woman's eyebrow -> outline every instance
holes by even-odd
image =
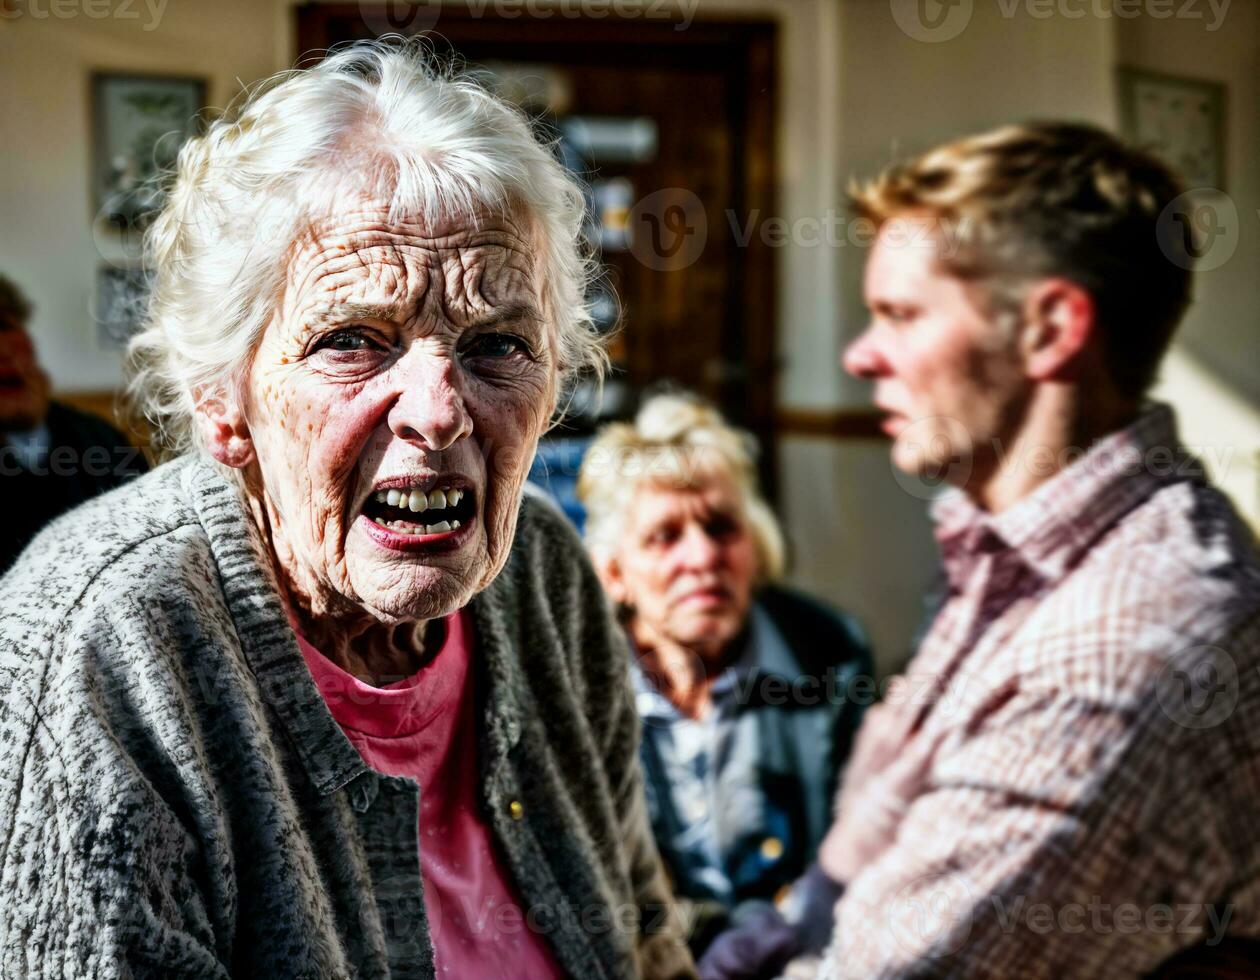
[[[526,303],[509,305],[492,311],[469,322],[464,329],[482,329],[496,326],[503,323],[526,321],[534,323],[542,323],[542,317],[534,305]]]
[[[355,303],[351,304],[339,304],[314,310],[309,317],[311,324],[324,325],[360,320],[374,320],[388,322],[396,322],[402,318],[402,310],[395,305],[383,306],[371,304]]]

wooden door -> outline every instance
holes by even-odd
[[[759,235],[739,241],[751,214],[764,219],[774,214],[774,24],[754,21],[681,23],[644,16],[628,19],[563,16],[502,16],[489,4],[463,9],[423,2],[409,5],[397,3],[376,7],[366,4],[313,4],[297,8],[298,44],[302,52],[319,51],[339,42],[425,27],[438,52],[455,53],[472,65],[532,66],[564,76],[568,115],[601,119],[650,119],[656,128],[655,151],[646,159],[599,165],[587,179],[623,178],[633,189],[629,249],[602,253],[623,312],[622,330],[613,348],[614,361],[633,389],[668,379],[700,392],[720,406],[729,419],[751,430],[761,441],[763,486],[774,496],[774,421],[776,378],[773,256]]]

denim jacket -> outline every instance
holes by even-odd
[[[640,748],[653,831],[679,897],[722,906],[729,912],[745,900],[773,900],[809,866],[830,823],[834,792],[863,708],[854,696],[854,678],[871,676],[871,657],[864,635],[852,619],[813,600],[781,588],[767,588],[755,597],[741,651],[712,688],[713,710],[701,721],[688,720],[657,690],[635,662],[630,666],[644,732]]]

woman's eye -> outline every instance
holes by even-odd
[[[364,351],[373,351],[382,349],[380,343],[361,330],[355,329],[346,329],[333,332],[320,339],[315,346],[315,350],[328,350],[340,353],[350,353]]]
[[[670,529],[660,529],[649,534],[647,538],[647,544],[655,546],[665,546],[670,544],[677,539],[677,533]]]
[[[517,353],[528,353],[528,348],[525,342],[520,338],[509,334],[496,333],[478,336],[465,346],[464,353],[465,357],[488,358],[505,358]]]

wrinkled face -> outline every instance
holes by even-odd
[[[893,463],[908,474],[953,482],[952,476],[979,478],[991,466],[999,447],[1007,438],[1031,386],[1024,376],[1011,332],[990,320],[978,307],[963,281],[942,270],[937,261],[938,247],[931,219],[912,217],[889,220],[882,226],[866,265],[864,291],[871,318],[868,328],[847,348],[842,362],[850,374],[875,381],[874,404],[887,414],[881,426],[894,440]]]
[[[48,380],[36,361],[33,344],[25,326],[14,317],[0,314],[0,431],[12,431],[33,428],[43,420],[48,406]]]
[[[249,378],[248,427],[256,461],[250,468],[262,496],[282,573],[313,614],[357,607],[385,621],[434,618],[460,608],[501,570],[513,539],[522,483],[554,405],[557,376],[554,328],[543,310],[536,249],[522,223],[496,215],[429,225],[419,220],[389,223],[387,207],[370,204],[347,210],[316,226],[292,255],[280,310],[260,342]]]
[[[645,483],[637,488],[628,514],[621,549],[602,574],[612,598],[633,610],[632,629],[639,643],[646,645],[668,640],[707,658],[721,653],[742,629],[749,610],[757,566],[756,546],[739,491],[728,478],[717,477],[692,489]]]

